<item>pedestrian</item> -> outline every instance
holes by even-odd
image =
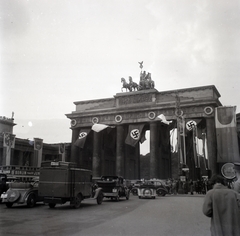
[[[189,183],[190,187],[190,192],[192,196],[193,194],[193,190],[194,192],[193,186],[194,188],[193,183],[192,179],[191,178]]]
[[[234,190],[239,193],[240,193],[240,163],[234,163],[234,169],[236,176],[237,180],[234,184]]]
[[[240,236],[240,207],[239,202],[240,198],[238,193],[231,189],[227,188],[225,179],[219,175],[214,175],[211,179],[212,184],[214,184],[213,189],[209,190],[206,195],[204,201],[202,210],[207,217],[211,217],[211,236]]]

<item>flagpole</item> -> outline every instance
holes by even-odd
[[[182,157],[182,150],[181,133],[181,127],[183,119],[183,112],[180,108],[180,99],[177,93],[176,96],[176,106],[175,113],[177,120],[177,135],[178,151],[179,169],[179,180],[182,175],[183,159],[185,157]],[[184,192],[182,184],[181,186],[181,181],[180,181],[178,193],[181,194],[185,193]],[[182,127],[183,129],[185,128],[183,127]],[[185,132],[182,133],[185,134]],[[184,144],[185,146],[185,141]],[[185,137],[184,138],[185,140]]]

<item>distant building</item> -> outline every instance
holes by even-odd
[[[41,164],[41,161],[53,160],[54,161],[62,161],[70,159],[71,143],[64,143],[48,144],[44,143],[42,139],[36,138],[32,140],[16,138],[13,132],[13,127],[16,125],[13,118],[8,118],[4,116],[0,116],[0,172],[17,177],[23,180],[28,180],[35,176],[39,176],[39,168]]]

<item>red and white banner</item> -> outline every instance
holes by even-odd
[[[217,147],[217,162],[221,163],[232,162],[240,162],[239,151],[237,135],[236,118],[236,106],[226,106],[222,107],[219,107],[215,108],[215,123],[216,127]]]
[[[126,138],[125,143],[129,145],[134,146],[141,140],[142,135],[142,131],[144,127],[144,124],[138,124],[134,125],[129,125],[128,134]]]
[[[79,135],[77,139],[74,144],[75,145],[81,148],[83,148],[85,144],[86,139],[88,135],[91,130],[90,128],[84,128],[80,130]]]

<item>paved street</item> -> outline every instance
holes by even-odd
[[[127,236],[182,236],[210,236],[210,220],[202,214],[201,210],[204,196],[202,195],[183,195],[159,197],[155,199],[138,199],[138,197],[131,195],[129,200],[122,199],[118,202],[105,199],[102,205],[97,205],[95,201],[91,200],[84,200],[79,209],[72,209],[67,202],[65,205],[57,205],[55,209],[50,209],[47,205],[39,204],[34,208],[30,209],[22,205],[17,205],[10,209],[6,208],[5,204],[0,204],[0,236],[21,235],[38,236],[42,235],[75,236],[118,236],[122,235]]]

